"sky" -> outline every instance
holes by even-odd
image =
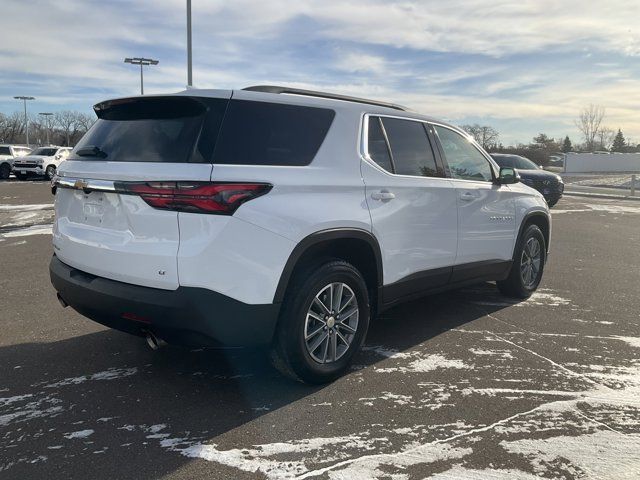
[[[457,124],[476,123],[491,125],[500,132],[502,144],[527,143],[540,131],[557,138],[569,135],[575,143],[581,139],[574,123],[581,109],[592,103],[606,108],[605,125],[622,129],[626,136],[640,143],[640,0],[530,0],[370,1],[193,0],[193,81],[195,87],[232,89],[259,84],[275,84],[335,92],[401,103],[417,111]],[[0,45],[0,112],[9,113],[23,108],[14,95],[29,95],[37,98],[28,104],[31,112],[77,110],[91,113],[91,106],[104,99],[139,94],[139,69],[123,62],[124,57],[141,56],[156,58],[161,62],[145,71],[145,93],[163,93],[184,90],[186,83],[186,0],[131,1],[111,0],[3,0]]]

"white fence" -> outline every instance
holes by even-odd
[[[581,153],[566,153],[564,163],[564,173],[571,173],[608,172],[640,172],[640,153],[611,153],[607,154]]]

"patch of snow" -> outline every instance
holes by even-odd
[[[366,346],[362,347],[362,351],[372,351],[379,355],[387,358],[396,359],[400,359],[409,358],[415,354],[415,352],[399,352],[398,350],[385,347],[381,346]]]
[[[510,359],[514,358],[512,354],[508,351],[504,350],[487,350],[474,348],[470,348],[469,351],[475,355],[484,356],[497,356]]]
[[[640,348],[640,337],[617,336],[613,336],[609,338],[612,338],[623,341],[634,347]]]
[[[93,434],[95,430],[89,429],[85,429],[87,430],[83,430],[74,432],[67,433],[63,435],[65,438],[70,439],[86,438]]]
[[[567,305],[571,304],[571,300],[556,295],[549,290],[545,289],[541,289],[537,291],[528,299],[521,303],[517,304],[517,306],[525,305],[530,306],[538,306],[542,305],[547,306],[560,306]]]
[[[46,210],[50,210],[54,208],[54,204],[34,204],[12,205],[0,204],[0,211],[18,211],[25,212],[29,211]]]
[[[52,225],[37,225],[24,228],[21,228],[4,233],[0,235],[0,237],[9,238],[26,236],[46,234],[52,234]]]
[[[18,241],[11,243],[10,243],[6,245],[7,247],[12,246],[16,246],[25,244],[28,242],[25,240],[20,240],[22,241]]]
[[[555,214],[579,213],[592,212],[602,212],[615,215],[616,214],[640,214],[640,207],[633,205],[623,205],[603,203],[604,204],[586,204],[582,206],[587,208],[563,209],[552,209],[550,213]]]
[[[136,366],[129,368],[114,368],[104,371],[77,377],[72,377],[61,380],[60,381],[44,385],[44,388],[56,388],[69,385],[77,385],[89,381],[94,381],[113,380],[122,378],[136,374],[138,370]]]
[[[25,400],[25,399],[33,397],[33,394],[26,394],[24,395],[16,395],[18,396],[0,398],[0,406],[5,406],[15,402]]]
[[[551,464],[557,459],[568,459],[574,467],[579,468],[584,474],[581,478],[604,480],[636,480],[640,472],[640,435],[636,434],[623,435],[609,430],[601,430],[591,434],[572,436],[560,436],[538,439],[524,439],[513,441],[503,441],[499,444],[509,452],[526,456],[531,460],[535,460],[536,471],[541,474],[553,472],[547,470],[545,464]]]
[[[438,354],[432,354],[412,361],[407,367],[398,367],[376,368],[375,370],[382,373],[397,372],[409,373],[418,372],[427,372],[439,369],[462,369],[473,368],[473,366],[465,364],[463,361],[456,359],[452,360]]]
[[[190,458],[198,458],[236,468],[242,471],[253,473],[260,472],[269,479],[294,478],[308,472],[304,458],[297,460],[281,460],[274,458],[283,454],[298,453],[332,453],[328,458],[323,458],[324,461],[336,461],[344,458],[345,449],[354,449],[369,450],[376,444],[381,442],[385,443],[389,440],[385,438],[364,439],[362,435],[351,435],[339,437],[314,438],[258,445],[246,448],[222,450],[215,444],[192,443],[182,438],[170,438],[164,439],[159,443],[162,447],[179,453]]]
[[[405,405],[411,403],[413,397],[407,395],[395,394],[391,392],[385,392],[378,398],[385,400],[389,400],[397,404],[401,405]]]
[[[513,480],[540,480],[539,476],[524,471],[510,469],[506,470],[500,469],[484,470],[470,469],[457,465],[446,471],[427,477],[431,480]]]
[[[148,430],[150,433],[154,434],[159,432],[167,427],[166,424],[156,424],[149,427]]]

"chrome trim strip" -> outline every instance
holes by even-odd
[[[77,190],[81,190],[87,193],[94,191],[101,192],[110,192],[114,193],[117,191],[113,181],[88,179],[88,180],[79,178],[56,176],[54,179],[52,186]]]

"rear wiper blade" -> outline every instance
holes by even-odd
[[[94,157],[105,158],[109,155],[98,147],[90,145],[79,149],[74,153],[79,156]]]

